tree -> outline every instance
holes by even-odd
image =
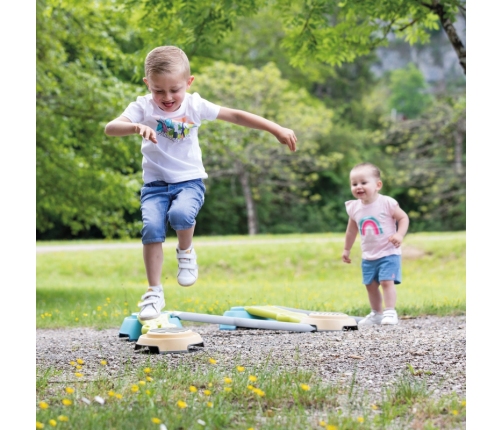
[[[401,205],[407,208],[415,231],[428,227],[437,230],[464,230],[466,222],[466,174],[465,127],[466,121],[465,98],[457,101],[440,100],[435,103],[417,119],[392,122],[384,130],[375,135],[375,142],[380,145],[387,155],[382,157],[383,171],[392,172],[387,182]]]
[[[394,70],[390,74],[390,94],[389,101],[390,107],[407,118],[416,118],[432,103],[432,97],[426,92],[427,88],[427,84],[423,75],[411,62],[407,68]]]
[[[229,0],[205,0],[184,3],[178,0],[142,0],[140,6],[144,11],[144,24],[157,43],[178,43],[191,55],[202,55],[208,46],[216,46],[223,37],[234,29],[239,16],[251,16],[266,7],[276,11],[285,35],[282,43],[294,67],[305,68],[314,63],[336,65],[353,61],[358,57],[369,53],[378,46],[386,46],[391,33],[403,38],[411,44],[418,42],[426,43],[429,39],[429,30],[436,30],[441,26],[445,31],[465,73],[466,69],[466,49],[453,25],[458,14],[465,11],[465,0],[393,0],[381,1],[363,0],[338,2],[331,0],[246,0],[237,2]],[[135,8],[138,3],[131,3]]]
[[[112,140],[104,135],[104,125],[122,112],[124,96],[131,99],[138,92],[136,87],[122,83],[117,77],[132,63],[119,45],[131,43],[131,31],[124,31],[128,26],[123,14],[118,13],[113,1],[105,1],[89,4],[71,0],[65,2],[42,0],[37,2],[37,125],[36,172],[37,188],[36,216],[37,233],[43,234],[54,229],[66,229],[72,237],[95,229],[104,237],[130,236],[138,226],[134,221],[126,222],[127,216],[137,211],[139,207],[137,195],[141,182],[139,141],[134,146],[131,140]]]
[[[201,136],[201,145],[205,165],[210,178],[230,176],[238,178],[245,201],[248,221],[248,232],[251,236],[259,231],[256,206],[266,194],[273,195],[274,204],[285,205],[292,201],[302,201],[315,200],[316,196],[310,195],[308,188],[318,177],[316,172],[333,167],[342,157],[341,153],[333,152],[323,154],[320,150],[318,139],[329,135],[332,127],[333,112],[308,95],[306,90],[293,89],[286,80],[281,79],[280,72],[273,64],[269,64],[260,69],[249,70],[242,66],[216,62],[195,79],[192,90],[199,92],[201,96],[218,104],[255,113],[294,130],[298,139],[298,151],[292,154],[271,135],[263,131],[241,127],[229,123],[216,121],[205,124]]]

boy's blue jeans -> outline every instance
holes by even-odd
[[[141,209],[142,213],[143,227],[141,231],[143,244],[149,244],[153,243],[164,242],[169,223],[174,231],[189,229],[195,225],[195,219],[204,202],[205,186],[202,179],[197,179],[173,184],[169,184],[163,181],[156,181],[145,184],[141,190]]]

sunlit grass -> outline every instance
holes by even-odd
[[[366,429],[395,428],[457,428],[466,419],[466,402],[455,395],[433,398],[427,388],[426,381],[405,373],[383,393],[376,403],[358,391],[352,382],[326,384],[314,372],[297,369],[285,373],[276,366],[248,367],[240,365],[237,358],[231,363],[224,359],[225,365],[220,365],[218,358],[210,362],[204,354],[194,358],[195,367],[181,363],[174,368],[158,363],[147,368],[127,369],[120,378],[106,379],[95,376],[92,380],[60,379],[54,384],[37,384],[37,423],[47,428],[56,424],[62,428],[92,429],[99,428],[118,428],[129,429],[158,428],[162,424],[168,428],[190,429],[195,428],[222,429],[281,429],[285,428]],[[59,369],[51,369],[49,373],[55,375],[59,373]]]
[[[296,308],[325,311],[339,311],[354,315],[363,315],[369,311],[366,291],[361,282],[359,242],[354,245],[351,265],[342,264],[343,234],[316,234],[308,235],[205,237],[197,237],[194,242],[198,254],[199,280],[191,288],[182,288],[176,283],[177,264],[175,256],[175,242],[169,239],[164,246],[164,286],[166,297],[166,309],[222,315],[233,306],[256,305],[278,305]],[[89,326],[102,327],[120,326],[124,317],[138,311],[137,303],[147,286],[143,263],[141,246],[137,248],[45,253],[37,254],[37,327]],[[465,260],[466,238],[465,233],[429,233],[408,235],[403,246],[403,283],[398,286],[398,312],[402,315],[436,314],[441,315],[466,313],[466,275]]]

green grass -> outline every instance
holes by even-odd
[[[352,253],[353,264],[342,264],[343,234],[314,234],[310,235],[196,237],[195,244],[198,253],[199,279],[191,288],[181,288],[176,281],[177,264],[175,256],[175,241],[171,239],[166,242],[163,274],[163,283],[166,294],[166,309],[221,315],[233,306],[268,304],[323,311],[339,311],[354,315],[365,315],[369,310],[366,291],[361,282],[359,242],[355,243]],[[137,304],[147,285],[143,263],[141,247],[133,249],[117,249],[44,253],[37,254],[37,312],[36,323],[38,328],[78,326],[119,327],[124,317],[138,311]],[[425,233],[408,235],[403,246],[403,283],[398,286],[397,307],[400,315],[416,316],[428,314],[445,315],[466,314],[466,232],[455,233]],[[111,241],[92,241],[79,243],[119,243]],[[41,245],[55,246],[61,243],[37,243]]]
[[[53,419],[59,428],[74,429],[156,429],[162,422],[170,429],[287,429],[298,428],[351,430],[355,428],[366,429],[398,428],[449,429],[457,428],[466,418],[466,403],[455,395],[446,396],[433,400],[424,380],[404,372],[395,384],[382,393],[381,400],[373,403],[362,393],[358,393],[355,384],[326,384],[314,373],[297,369],[286,373],[274,365],[263,368],[247,368],[235,366],[230,371],[217,363],[211,364],[202,356],[194,356],[190,366],[181,362],[175,369],[159,364],[143,369],[125,368],[123,376],[112,379],[99,375],[92,381],[81,382],[73,380],[37,386],[37,422],[47,425]],[[96,395],[105,400],[104,406],[95,401]],[[69,400],[71,404],[63,405],[63,399]],[[92,404],[85,404],[81,398],[89,400]]]

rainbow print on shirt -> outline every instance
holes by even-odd
[[[383,234],[383,230],[378,220],[374,217],[370,216],[371,217],[366,217],[362,219],[359,223],[359,230],[361,235],[363,236],[367,235],[367,231],[372,231],[374,236],[375,235]]]

